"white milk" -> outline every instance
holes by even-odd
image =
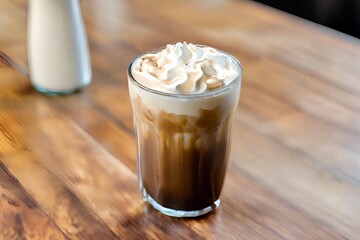
[[[88,85],[91,81],[91,66],[89,54],[88,44],[80,7],[78,0],[29,0],[28,30],[28,55],[30,76],[33,86],[38,90],[45,93],[70,93]]]

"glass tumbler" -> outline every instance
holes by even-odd
[[[219,206],[220,202],[219,198],[223,185],[229,158],[231,141],[231,129],[233,118],[239,99],[242,74],[242,66],[233,56],[218,50],[228,56],[237,68],[238,73],[235,79],[228,85],[210,92],[195,94],[175,94],[162,92],[151,89],[139,83],[133,76],[133,63],[139,59],[143,54],[136,58],[130,65],[128,71],[128,81],[130,97],[133,111],[133,119],[137,144],[137,163],[139,184],[143,199],[164,214],[176,217],[196,217],[207,213]],[[163,49],[154,50],[155,53]]]

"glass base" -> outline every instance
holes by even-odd
[[[147,202],[151,205],[157,210],[166,215],[173,217],[177,217],[181,218],[186,217],[198,217],[206,214],[217,208],[220,204],[220,199],[216,200],[213,205],[199,210],[187,211],[172,209],[163,206],[158,203],[149,195],[147,193],[145,189],[144,188],[142,192],[143,200]]]
[[[67,90],[56,90],[48,89],[32,84],[33,88],[39,92],[40,92],[46,95],[51,96],[59,96],[72,94],[80,91],[81,87],[73,89]]]

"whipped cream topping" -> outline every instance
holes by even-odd
[[[193,44],[181,43],[180,42],[173,45],[169,44],[161,51],[157,53],[148,53],[139,58],[134,64],[132,71],[134,78],[141,84],[151,89],[167,93],[184,94],[195,94],[208,92],[218,89],[227,85],[235,79],[239,73],[237,67],[231,58],[215,49],[210,47],[201,46],[197,46]]]

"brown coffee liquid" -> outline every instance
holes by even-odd
[[[155,114],[149,110],[141,107],[136,117],[136,129],[138,142],[139,172],[143,186],[147,192],[156,202],[165,207],[173,209],[186,211],[199,210],[213,205],[219,197],[224,180],[230,147],[230,134],[233,111],[224,105],[220,105],[212,110],[199,110],[198,117],[182,115],[177,115],[170,113],[162,112]],[[137,104],[141,104],[139,98]]]

